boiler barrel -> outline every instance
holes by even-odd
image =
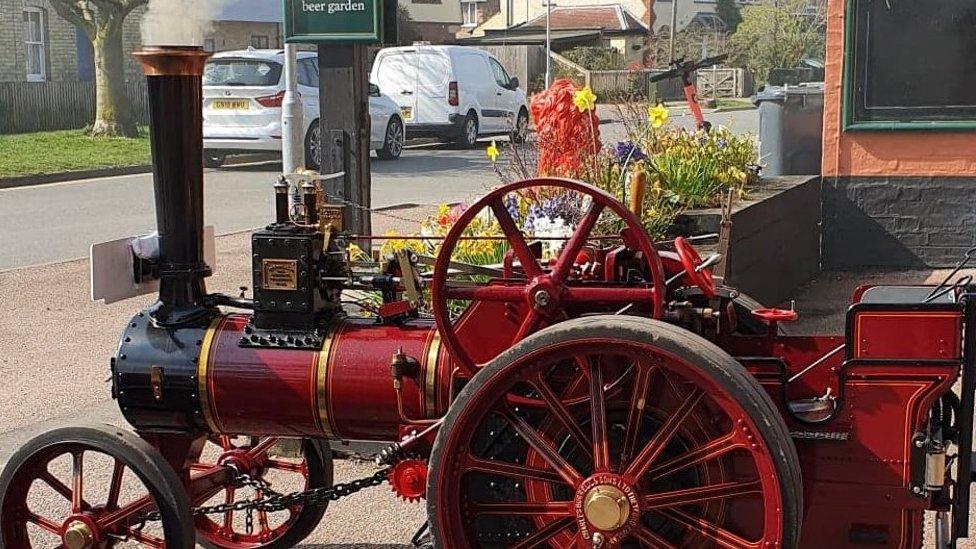
[[[226,316],[216,320],[207,331],[202,345],[198,369],[202,414],[212,432],[264,435],[288,435],[321,436],[359,440],[395,440],[400,419],[390,369],[391,358],[399,351],[416,360],[419,366],[417,376],[403,378],[403,412],[411,419],[423,418],[429,400],[435,399],[434,375],[440,353],[440,340],[431,322],[419,322],[387,327],[368,319],[349,319],[336,322],[330,328],[321,351],[240,347],[238,343],[246,334],[247,316]]]

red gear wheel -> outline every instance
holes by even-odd
[[[406,501],[415,502],[425,498],[428,473],[428,467],[426,462],[415,459],[406,459],[392,466],[388,474],[388,478],[393,491],[397,496]]]

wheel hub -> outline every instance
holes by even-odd
[[[66,549],[89,549],[93,547],[95,542],[95,538],[94,533],[88,524],[79,520],[75,520],[69,524],[62,535],[62,540]]]
[[[602,547],[616,547],[637,525],[641,514],[639,497],[634,487],[619,475],[608,473],[598,473],[583,481],[576,491],[574,503],[577,524],[584,539],[591,540],[603,539],[600,543]]]
[[[599,485],[589,490],[584,499],[584,515],[591,524],[601,531],[613,531],[625,525],[631,513],[631,507],[625,492],[612,485]]]

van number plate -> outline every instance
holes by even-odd
[[[401,107],[401,114],[402,118],[406,121],[408,121],[412,119],[412,107]]]

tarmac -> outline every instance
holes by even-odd
[[[90,302],[88,291],[88,260],[78,260],[0,272],[0,408],[0,466],[29,438],[52,427],[90,422],[125,424],[109,394],[109,360],[118,342],[118,336],[132,314],[152,302],[152,296],[143,296],[108,305]],[[425,520],[425,506],[400,501],[384,486],[372,488],[332,505],[318,529],[301,547],[327,549],[388,549],[409,547],[409,539]],[[859,284],[889,282],[937,282],[946,274],[944,270],[825,272],[799,290],[795,302],[801,318],[790,328],[792,333],[842,333],[847,300]],[[236,294],[240,285],[250,285],[248,233],[236,233],[216,238],[217,264],[214,275],[207,281],[208,290]],[[358,460],[337,460],[335,479],[339,482],[367,476],[377,469],[372,463]],[[374,228],[380,233],[396,224],[394,219],[374,217]],[[400,213],[409,218],[422,217],[431,206],[421,206]],[[958,546],[972,548],[976,545],[965,542]]]

